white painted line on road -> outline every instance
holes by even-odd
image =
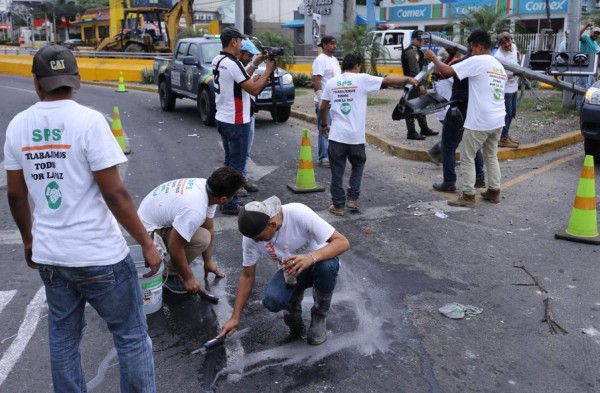
[[[98,369],[96,376],[91,380],[87,384],[87,390],[91,392],[101,384],[104,380],[109,367],[113,361],[117,356],[117,350],[113,347],[107,354],[101,362]]]
[[[20,233],[18,230],[0,230],[0,245],[22,245],[22,241]]]
[[[266,176],[278,168],[278,166],[263,166],[257,165],[250,157],[247,162],[247,169],[249,176],[253,181],[257,181]],[[219,141],[218,143],[222,151],[224,151],[222,141]]]
[[[7,180],[6,171],[4,167],[4,161],[3,161],[1,162],[0,163],[0,189],[5,188],[7,184]]]
[[[29,93],[35,94],[37,93],[33,90],[24,89],[8,86],[0,85],[0,88],[5,89],[10,89],[19,91]]]
[[[17,290],[12,290],[8,291],[0,291],[0,313],[12,299],[17,292]]]
[[[45,306],[46,296],[45,289],[42,285],[32,300],[27,306],[24,319],[18,331],[17,336],[8,349],[4,353],[0,361],[0,386],[3,384],[13,367],[19,359],[24,351],[28,343],[35,331],[40,318],[41,310]]]

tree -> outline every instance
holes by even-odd
[[[496,6],[483,6],[481,7],[470,11],[463,15],[461,18],[460,24],[467,35],[473,30],[480,29],[493,34],[508,30],[509,26],[509,15],[506,14],[504,9],[500,9],[496,11]]]
[[[295,61],[293,54],[294,52],[294,43],[290,40],[283,36],[281,33],[275,32],[266,31],[258,37],[255,43],[260,50],[265,46],[276,47],[280,47],[284,49],[284,54],[276,57],[277,66],[281,68],[286,69],[289,64],[293,64]]]
[[[377,60],[385,55],[386,49],[379,44],[372,42],[372,35],[368,35],[368,29],[366,25],[344,24],[343,27],[341,41],[341,45],[345,53],[354,53],[362,57],[361,72],[367,72],[377,76]]]

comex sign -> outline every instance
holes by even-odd
[[[392,12],[389,14],[394,18],[390,20],[415,19],[423,19],[431,17],[431,5],[426,5],[424,6],[417,6],[397,7],[393,7]]]
[[[520,14],[531,14],[542,13],[546,11],[546,2],[537,0],[528,0],[520,3]],[[556,12],[568,12],[568,5],[567,0],[556,0],[549,2],[550,10]]]

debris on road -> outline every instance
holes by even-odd
[[[538,287],[542,293],[548,293],[547,291],[538,279],[528,271],[524,265],[513,265],[513,267],[521,269],[526,273],[533,279],[534,283],[535,284],[523,284],[517,283],[519,284],[514,284],[512,285],[523,286],[534,286],[534,285],[538,286]]]
[[[544,314],[545,316],[543,320],[541,321],[542,323],[546,322],[548,325],[552,334],[562,333],[563,334],[567,334],[569,333],[554,320],[552,309],[552,298],[548,297],[548,298],[544,299],[545,310]]]
[[[451,319],[461,319],[467,316],[475,316],[482,313],[483,309],[472,305],[465,305],[458,303],[450,303],[438,309],[440,313]]]

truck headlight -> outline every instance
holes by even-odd
[[[292,75],[288,73],[289,74],[286,74],[282,75],[282,83],[285,85],[289,84],[293,84],[293,79]]]
[[[585,102],[590,104],[593,105],[600,105],[600,88],[592,87],[590,88],[589,88],[585,94]]]

